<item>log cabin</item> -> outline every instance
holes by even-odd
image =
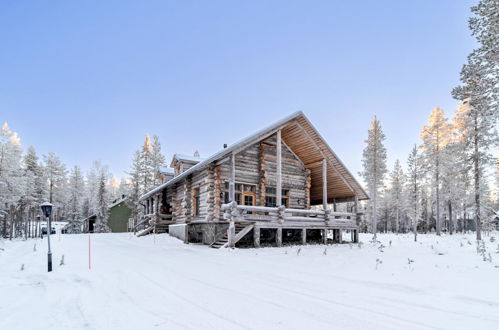
[[[142,235],[156,231],[163,231],[188,243],[202,243],[215,248],[247,246],[256,247],[272,245],[294,244],[342,242],[343,231],[349,231],[352,242],[358,242],[358,227],[360,214],[357,207],[359,201],[368,199],[368,195],[302,112],[299,111],[252,135],[224,148],[208,158],[200,158],[198,153],[193,156],[175,154],[171,163],[168,179],[139,198],[144,208],[144,215],[136,228],[144,227],[138,234]],[[337,203],[349,203],[351,212],[336,212]]]

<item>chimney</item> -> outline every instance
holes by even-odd
[[[227,144],[224,144],[223,147],[224,149],[227,148]]]

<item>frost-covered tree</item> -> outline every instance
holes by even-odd
[[[419,209],[423,171],[422,162],[420,154],[419,154],[417,145],[414,146],[408,158],[407,163],[407,181],[406,179],[407,190],[408,206],[409,210],[408,214],[410,219],[412,219],[413,230],[414,236],[414,241],[417,241],[417,227],[419,220],[420,213]]]
[[[404,173],[401,165],[399,160],[397,159],[395,163],[393,171],[390,174],[390,187],[388,191],[389,204],[391,212],[391,214],[394,218],[395,226],[395,232],[398,233],[400,232],[400,222],[406,207],[404,192]]]
[[[153,141],[151,150],[151,154],[153,173],[153,186],[156,186],[159,182],[158,183],[158,178],[155,174],[159,169],[161,167],[165,166],[166,162],[165,160],[165,156],[162,154],[160,141],[158,136],[154,135],[153,137]]]
[[[69,186],[68,193],[69,191],[68,208],[68,231],[71,233],[81,233],[83,216],[82,212],[83,202],[83,193],[85,188],[84,183],[84,179],[80,169],[78,166],[74,166],[71,170],[69,178]]]
[[[475,16],[470,19],[470,28],[479,43],[479,47],[471,52],[466,63],[463,67],[460,75],[461,85],[453,89],[452,93],[454,97],[467,105],[467,110],[460,113],[460,119],[467,132],[464,137],[465,141],[467,158],[472,166],[472,170],[474,197],[474,214],[477,230],[477,240],[481,240],[481,196],[481,184],[483,180],[485,167],[492,161],[490,150],[499,142],[496,128],[499,114],[499,90],[499,32],[499,6],[496,0],[481,0],[477,6],[471,8]]]
[[[9,231],[12,238],[13,223],[8,224],[8,213],[13,206],[16,206],[22,197],[24,181],[21,165],[22,149],[20,140],[16,133],[11,131],[7,123],[4,123],[0,132],[0,217],[2,221],[0,225],[1,233],[5,238]]]
[[[24,195],[29,204],[38,204],[42,203],[44,198],[46,186],[44,179],[42,166],[39,163],[39,159],[33,146],[30,146],[27,151],[23,159],[23,164],[24,174],[26,182]]]
[[[371,198],[369,202],[372,227],[373,235],[376,240],[377,224],[377,207],[379,191],[383,184],[384,177],[387,171],[386,162],[386,149],[383,143],[385,136],[383,132],[379,121],[375,116],[371,123],[371,127],[368,131],[368,138],[364,141],[367,145],[363,151],[363,170],[360,174],[365,180],[370,197]]]
[[[428,121],[428,125],[424,125],[421,135],[423,155],[424,156],[426,169],[432,178],[435,198],[436,218],[436,231],[437,235],[441,235],[441,219],[440,215],[441,197],[440,193],[441,185],[441,176],[444,153],[444,147],[449,143],[450,133],[450,125],[445,117],[443,110],[437,107],[431,113]]]
[[[132,161],[131,168],[129,175],[129,190],[127,202],[128,207],[132,210],[132,216],[135,220],[136,224],[138,220],[142,211],[139,201],[140,196],[142,195],[141,180],[141,152],[137,150],[134,154]]]
[[[155,170],[154,169],[154,162],[152,150],[150,140],[150,138],[147,134],[144,143],[140,152],[140,176],[141,194],[149,190],[153,187]]]
[[[109,202],[107,188],[107,174],[105,169],[102,167],[98,177],[97,203],[96,221],[96,225],[95,232],[102,233],[109,232],[108,219],[109,215],[108,208]]]

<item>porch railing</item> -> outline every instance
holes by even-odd
[[[242,222],[246,221],[259,222],[273,222],[282,224],[286,222],[293,223],[302,222],[319,225],[330,225],[342,227],[357,227],[357,216],[355,213],[343,212],[336,212],[329,210],[312,210],[287,208],[283,206],[277,207],[247,206],[233,202],[221,205],[224,212],[224,219],[228,221]]]

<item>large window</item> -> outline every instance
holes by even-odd
[[[277,199],[276,192],[277,192],[275,187],[267,187],[266,189],[265,202],[265,206],[268,207],[276,207],[277,205]],[[282,195],[281,204],[285,206],[285,207],[289,207],[289,190],[287,189],[282,189]]]
[[[255,205],[256,197],[256,185],[236,183],[235,186],[235,200],[238,205],[242,205],[253,206]],[[229,203],[230,199],[229,192],[229,182],[225,182],[224,187],[224,203]]]

